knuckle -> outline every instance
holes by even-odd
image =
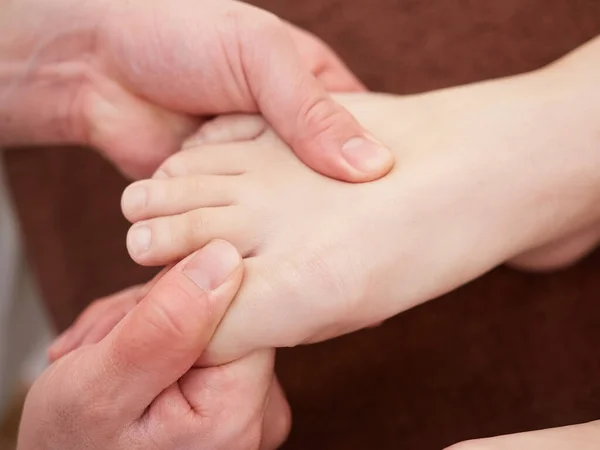
[[[348,122],[344,109],[330,98],[327,93],[323,93],[315,97],[305,99],[303,107],[298,118],[303,122],[300,129],[305,127],[315,135],[319,135],[325,133],[335,132],[337,129],[340,132],[345,131],[344,127],[340,127],[340,124],[344,125]]]
[[[143,309],[144,313],[143,319],[150,327],[155,329],[164,338],[173,342],[184,341],[189,334],[188,325],[189,321],[182,315],[182,311],[171,307],[172,302],[159,301],[155,296],[149,296],[146,300],[147,306]],[[185,299],[191,295],[177,283],[171,283],[167,286],[169,294],[172,298]]]

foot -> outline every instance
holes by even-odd
[[[596,249],[600,241],[600,223],[599,223],[548,244],[526,252],[520,255],[508,262],[510,266],[517,269],[535,272],[549,272],[569,268]]]
[[[183,151],[168,160],[154,179],[132,184],[123,195],[123,212],[134,224],[128,236],[128,249],[139,264],[156,265],[178,260],[216,237],[232,241],[246,259],[246,278],[238,297],[220,327],[205,357],[210,364],[231,360],[257,348],[294,345],[325,339],[368,326],[455,288],[506,261],[523,257],[600,222],[597,182],[598,154],[585,120],[562,112],[573,105],[568,94],[558,95],[547,79],[530,75],[403,98],[374,94],[344,95],[338,98],[375,137],[394,150],[399,163],[386,178],[369,184],[353,185],[324,178],[304,166],[272,131],[253,118],[225,118],[216,122]],[[255,137],[245,142],[211,144],[211,134],[217,141]],[[565,150],[579,157],[566,159]]]

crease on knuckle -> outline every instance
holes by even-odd
[[[345,123],[344,112],[342,107],[333,103],[324,91],[323,94],[313,98],[308,98],[304,101],[304,105],[298,117],[297,129],[302,130],[310,130],[311,136],[307,137],[315,137],[326,134],[341,138],[341,132],[345,127],[340,127],[340,123]],[[335,135],[340,133],[340,137]]]

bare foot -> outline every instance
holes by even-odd
[[[596,249],[600,240],[600,224],[595,224],[590,227],[563,238],[560,238],[555,241],[524,253],[509,261],[509,265],[517,269],[538,272],[546,272],[564,269],[570,267],[588,255]]]
[[[540,73],[403,98],[373,94],[346,95],[338,98],[374,136],[395,151],[398,163],[388,176],[376,182],[356,186],[322,177],[304,166],[272,131],[252,117],[221,118],[198,136],[198,141],[166,162],[155,179],[134,183],[123,195],[123,212],[134,224],[128,236],[128,249],[138,263],[150,265],[164,264],[183,257],[217,237],[233,242],[246,259],[246,278],[239,295],[221,325],[205,358],[211,364],[227,361],[262,347],[295,345],[325,339],[368,326],[453,289],[510,259],[526,267],[537,251],[563,238],[594,227],[600,218],[597,172],[600,161],[591,120],[564,111],[577,111],[579,97],[565,89],[556,89],[552,75]],[[211,134],[218,142],[255,137],[248,141],[211,145]],[[595,236],[584,244],[586,249],[595,244]],[[583,250],[568,255],[575,259]]]

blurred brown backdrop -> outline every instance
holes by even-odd
[[[286,449],[404,449],[435,450],[463,439],[574,423],[600,418],[600,355],[595,345],[600,339],[600,310],[595,303],[600,290],[600,255],[592,256],[574,269],[547,276],[525,275],[502,268],[450,295],[401,315],[381,327],[313,346],[279,352],[278,371],[294,410],[295,425]],[[600,2],[596,0],[276,0],[263,0],[254,2],[315,33],[332,45],[371,89],[399,93],[417,92],[535,69],[600,33]],[[136,266],[128,258],[124,244],[127,225],[119,211],[119,196],[126,183],[109,165],[87,150],[65,149],[30,149],[8,154],[8,170],[29,253],[57,327],[64,328],[91,299],[148,279],[153,272]]]

